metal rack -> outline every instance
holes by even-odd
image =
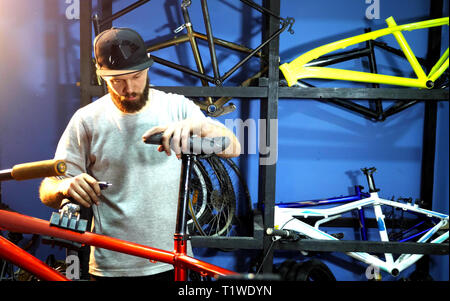
[[[263,49],[263,53],[268,59],[268,68],[268,76],[260,80],[258,86],[246,87],[157,87],[153,88],[192,97],[218,97],[227,96],[245,99],[260,99],[260,119],[278,119],[278,99],[289,99],[304,100],[319,99],[324,101],[337,99],[342,102],[361,99],[379,101],[383,99],[425,101],[425,110],[421,186],[421,200],[432,200],[436,136],[437,101],[448,101],[449,95],[448,90],[419,90],[392,88],[300,88],[279,86],[279,39],[275,38]],[[343,252],[349,251],[434,254],[448,254],[448,245],[438,245],[414,243],[394,243],[359,241],[303,241],[285,244],[276,244],[270,249],[271,238],[264,235],[264,228],[273,227],[276,174],[276,165],[259,165],[259,179],[258,200],[263,206],[264,210],[256,210],[253,222],[253,237],[191,237],[193,247],[248,249],[262,250],[266,257],[262,270],[268,273],[272,271],[274,249],[283,249],[330,252],[336,251]],[[94,67],[92,59],[92,1],[80,1],[80,72],[81,107],[90,103],[93,97],[99,97],[105,94],[104,88],[93,81]],[[112,0],[103,0],[99,3],[102,10],[102,19],[100,31],[111,26],[114,19],[140,6],[150,0],[141,0],[112,15]],[[429,33],[428,58],[439,57],[441,28],[430,28]],[[264,40],[279,29],[279,21],[270,15],[264,19],[262,36]],[[441,17],[443,4],[442,0],[430,1],[430,18]],[[263,0],[263,6],[276,14],[280,13],[280,0]],[[417,265],[423,270],[429,269],[426,259]],[[267,137],[261,141],[272,141]],[[425,205],[431,209],[431,202]]]

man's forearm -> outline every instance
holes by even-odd
[[[40,198],[43,203],[47,206],[57,209],[60,207],[62,201],[65,197],[60,188],[63,180],[58,179],[53,177],[49,178],[45,178],[41,183],[39,190]]]

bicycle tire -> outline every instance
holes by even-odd
[[[233,190],[236,201],[236,208],[233,221],[234,228],[233,230],[235,235],[251,235],[251,233],[248,233],[250,229],[252,229],[253,214],[252,207],[252,202],[249,190],[246,181],[242,175],[236,163],[230,158],[226,158],[216,157],[215,159],[220,161],[220,167],[222,167],[229,178],[233,187]]]
[[[218,198],[212,199],[214,208],[220,213],[209,223],[221,223],[226,230],[219,235],[226,236],[232,236],[236,233],[233,233],[233,226],[236,220],[237,201],[236,196],[233,184],[230,175],[225,168],[222,161],[220,157],[214,155],[207,158],[207,160],[214,169],[221,182],[222,192],[221,198],[219,200]]]
[[[336,281],[335,277],[329,268],[321,261],[317,259],[312,259],[305,262],[300,263],[296,269],[295,278],[296,281],[315,281],[319,282],[319,281],[323,282],[328,281]]]
[[[296,264],[297,263],[293,260],[292,260],[288,259],[290,260],[286,260],[274,271],[278,274],[279,274],[282,280],[288,280],[288,275],[289,273],[293,268]]]
[[[252,215],[252,206],[250,194],[245,180],[242,176],[236,163],[231,159],[213,155],[197,160],[194,165],[196,171],[191,182],[191,194],[189,206],[191,218],[188,223],[189,230],[193,235],[212,236],[236,236],[241,234],[249,229],[248,225]],[[199,201],[199,195],[203,195],[203,198]],[[201,189],[203,194],[199,193]]]
[[[206,158],[196,160],[195,164],[200,172],[195,174],[191,182],[191,191],[199,191],[200,187],[198,182],[200,177],[204,178],[202,189],[205,194],[201,200],[201,205],[194,196],[190,197],[189,202],[190,213],[192,222],[188,222],[188,228],[191,235],[216,236],[228,235],[228,231],[231,226],[234,214],[235,206],[235,201],[233,197],[232,188],[229,178],[217,167],[216,162],[210,161]]]
[[[336,281],[335,277],[329,268],[321,261],[317,259],[313,259],[306,261],[302,262],[298,262],[294,260],[288,259],[283,262],[275,271],[276,273],[280,275],[281,279],[285,281],[314,281],[319,282],[332,281]]]
[[[208,193],[206,192],[212,190],[212,185],[207,173],[204,169],[202,165],[195,161],[193,167],[192,176],[190,181],[189,192],[188,214],[190,215],[190,219],[187,222],[187,226],[190,233],[194,233],[196,228],[199,233],[204,236],[206,235],[199,224],[198,221],[203,214],[204,214],[206,210]]]

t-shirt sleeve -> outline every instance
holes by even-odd
[[[80,112],[78,110],[73,116],[69,122],[58,143],[55,155],[55,159],[65,160],[67,167],[66,176],[75,176],[82,173],[86,173],[89,163],[88,152],[89,142],[88,134],[82,120]]]

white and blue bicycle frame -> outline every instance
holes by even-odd
[[[274,221],[275,229],[284,230],[291,230],[312,239],[325,240],[340,240],[320,229],[321,226],[330,221],[341,217],[344,213],[356,210],[360,212],[365,208],[372,207],[377,224],[380,240],[387,243],[389,240],[385,222],[385,217],[382,210],[382,206],[389,206],[407,211],[437,220],[436,224],[432,227],[413,236],[418,237],[417,243],[442,243],[449,238],[448,226],[446,232],[430,240],[435,233],[440,229],[444,228],[448,223],[448,215],[420,208],[417,204],[404,203],[380,198],[376,189],[370,189],[370,193],[359,193],[353,198],[362,197],[358,200],[355,200],[345,204],[334,206],[330,208],[313,208],[298,206],[295,209],[295,203],[283,204],[276,204],[275,207]],[[365,252],[347,252],[346,254],[369,265],[379,268],[395,276],[419,260],[425,254],[402,254],[394,260],[393,254],[385,253],[385,260]],[[300,220],[299,218],[307,218],[313,217],[320,218],[313,226]],[[334,200],[328,203],[338,202]]]

